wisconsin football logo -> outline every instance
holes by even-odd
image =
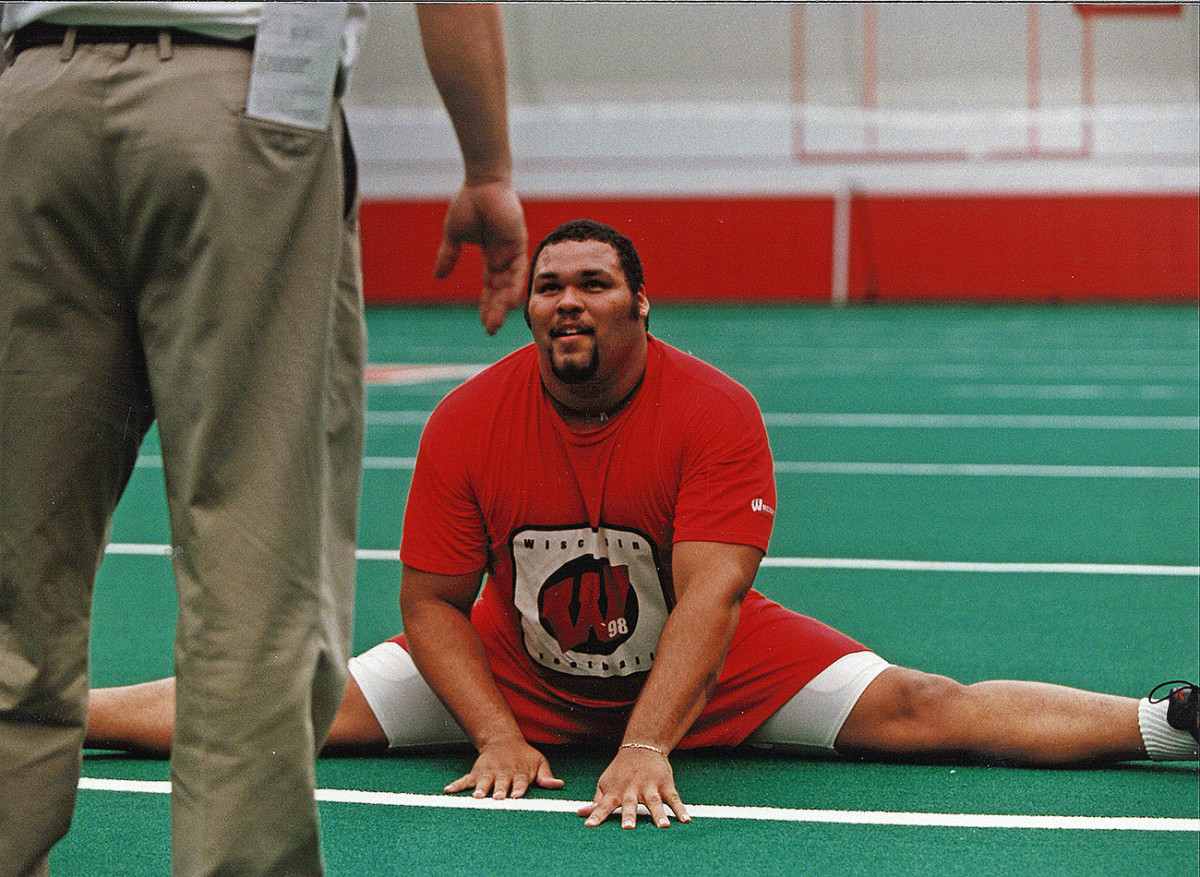
[[[595,530],[587,527],[556,529],[526,529],[515,532],[511,539],[514,576],[514,603],[519,613],[525,647],[532,660],[551,670],[577,676],[622,677],[650,670],[668,610],[653,543],[643,533],[603,526]]]

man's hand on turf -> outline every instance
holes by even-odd
[[[673,772],[667,757],[661,753],[650,749],[631,748],[621,749],[599,780],[593,802],[579,809],[578,815],[586,817],[585,826],[597,826],[615,812],[620,812],[622,829],[635,828],[638,806],[644,803],[656,827],[667,828],[670,823],[666,810],[669,806],[681,823],[691,819],[674,784]]]
[[[497,800],[522,797],[532,783],[547,789],[562,789],[564,782],[554,776],[546,758],[522,739],[512,739],[486,745],[482,747],[471,771],[445,787],[445,793],[457,793],[473,787],[473,797],[483,798],[489,795]]]

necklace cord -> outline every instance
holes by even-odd
[[[632,389],[620,400],[616,404],[605,410],[597,413],[585,412],[567,405],[556,398],[543,383],[543,389],[555,409],[564,417],[569,416],[580,419],[586,423],[591,422],[606,423],[626,407],[640,388],[645,378],[644,370]]]

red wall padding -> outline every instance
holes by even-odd
[[[1195,195],[1016,195],[1012,196],[874,196],[854,200],[850,291],[852,298],[916,301],[1197,301],[1200,284],[1200,199]]]
[[[1151,301],[1196,302],[1200,296],[1200,197],[1194,194],[1098,195],[953,195],[857,196],[853,199],[849,295],[852,300],[915,301]],[[833,203],[832,197],[785,197],[524,199],[531,244],[562,221],[586,216],[612,225],[632,237],[644,262],[648,295],[658,301],[829,301],[831,288]],[[431,273],[445,207],[444,202],[375,200],[362,204],[362,230],[365,290],[369,302],[468,302],[478,299],[480,259],[472,248],[449,279],[435,282]]]

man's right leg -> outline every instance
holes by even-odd
[[[117,687],[93,689],[89,694],[85,748],[118,750],[150,757],[166,757],[170,755],[175,721],[175,678],[169,677],[152,681]]]
[[[175,723],[175,677],[168,678],[112,688],[93,689],[90,693],[85,748],[108,749],[135,753],[144,756],[165,758],[170,755]],[[389,740],[355,680],[351,677],[327,738],[324,751],[328,754],[349,755],[379,754],[388,750]]]
[[[467,743],[466,735],[420,675],[405,648],[389,640],[350,660],[347,688],[325,744],[326,754],[378,754],[392,748],[423,748]],[[127,686],[93,690],[89,707],[86,747],[109,748],[161,756],[169,755],[174,727],[175,709],[175,679],[168,678]]]

